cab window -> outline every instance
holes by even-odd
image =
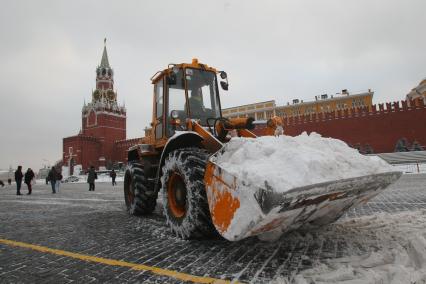
[[[159,80],[155,85],[155,93],[156,111],[155,118],[156,116],[155,127],[155,135],[156,139],[159,139],[163,137],[163,108],[164,104],[163,93],[163,80]]]
[[[216,118],[220,117],[220,113],[219,100],[217,92],[216,74],[214,72],[203,70],[188,68],[185,71],[185,77],[188,89],[188,101],[191,118],[200,119],[202,125],[207,125],[206,121],[209,118]]]

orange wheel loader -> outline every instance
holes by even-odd
[[[154,86],[153,99],[153,111],[151,127],[142,144],[131,147],[128,151],[128,166],[125,173],[124,186],[125,203],[130,214],[138,215],[151,213],[155,208],[159,191],[161,198],[167,223],[175,234],[184,239],[209,237],[218,234],[231,241],[235,241],[251,236],[270,233],[279,230],[283,232],[305,225],[319,226],[335,221],[348,209],[375,196],[400,176],[399,171],[307,186],[280,193],[269,187],[259,188],[254,192],[246,190],[237,176],[232,175],[215,163],[216,158],[223,150],[223,145],[230,140],[231,132],[235,136],[257,138],[250,130],[254,128],[253,118],[243,118],[227,119],[222,116],[219,89],[228,90],[228,80],[226,72],[217,70],[193,58],[192,63],[169,64],[167,68],[156,73],[151,79]],[[279,120],[275,118],[267,123],[269,132],[273,134]],[[244,212],[251,212],[251,216],[242,216],[239,208],[244,208]]]

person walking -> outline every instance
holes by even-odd
[[[111,172],[110,171],[110,176],[112,179],[112,186],[116,185],[116,180],[115,182],[116,177],[116,173],[113,168]]]
[[[59,189],[61,182],[63,178],[62,174],[60,174],[62,173],[58,171],[57,174],[56,187],[56,192],[60,193],[59,192]]]
[[[15,172],[15,180],[17,187],[17,195],[21,195],[20,189],[21,189],[22,182],[23,176],[22,170],[22,166],[18,166],[17,170]]]
[[[91,166],[89,171],[88,174],[87,182],[89,183],[89,191],[95,191],[95,181],[97,178],[97,172],[96,174],[94,166]]]
[[[50,172],[49,170],[48,176],[47,178],[51,185],[52,190],[52,194],[55,194],[56,192],[56,182],[58,177],[57,174],[55,167],[52,166]]]
[[[29,167],[24,176],[24,182],[27,186],[28,187],[28,191],[27,195],[31,195],[32,191],[32,182],[35,176],[34,173],[31,168],[30,169]]]

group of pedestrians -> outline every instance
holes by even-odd
[[[35,175],[32,169],[30,168],[23,174],[22,170],[22,166],[18,166],[18,167],[14,174],[15,175],[15,179],[17,190],[17,195],[22,195],[21,190],[23,180],[24,182],[28,187],[28,191],[27,195],[31,195],[32,193],[32,185],[35,184]],[[52,188],[52,193],[55,193],[59,191],[60,181],[61,183],[62,178],[62,174],[58,171],[57,171],[55,167],[52,167],[48,174],[47,181],[50,181]]]
[[[30,168],[23,174],[22,170],[22,166],[18,166],[17,170],[15,172],[15,178],[17,189],[17,195],[22,195],[21,190],[22,184],[22,180],[27,185],[28,189],[28,195],[32,194],[32,185],[35,184],[35,175],[31,168]],[[54,166],[50,170],[46,179],[46,184],[50,182],[53,195],[59,191],[60,184],[63,177],[60,171],[58,171]],[[89,191],[95,191],[95,181],[98,177],[94,167],[92,165],[88,172],[87,182],[89,183]],[[112,185],[114,186],[117,184],[115,180],[116,180],[116,173],[114,169],[110,172],[110,176],[112,179]],[[9,185],[11,182],[9,180]]]
[[[91,166],[88,172],[87,182],[89,183],[89,191],[95,191],[95,181],[98,177],[94,167],[92,166]],[[112,180],[112,186],[118,185],[117,184],[115,180],[116,180],[116,173],[114,169],[112,169],[111,173],[110,171],[110,176]]]
[[[98,177],[97,178],[97,173],[95,172],[95,168],[92,166],[91,166],[88,172],[88,176],[87,181],[89,184],[89,191],[94,191],[95,189],[95,181]],[[117,185],[116,181],[116,177],[117,175],[114,169],[112,169],[109,175],[111,175],[110,176],[112,180],[112,186],[113,186]]]
[[[32,186],[35,182],[35,175],[31,168],[28,168],[24,175],[22,171],[22,166],[18,166],[17,170],[15,172],[15,179],[17,187],[17,195],[22,195],[21,191],[22,181],[26,184],[28,188],[28,192],[27,195],[31,195],[32,191]]]
[[[98,177],[96,172],[94,166],[91,166],[88,172],[87,182],[89,183],[89,191],[95,191],[95,181]],[[116,180],[116,173],[114,169],[112,169],[111,173],[110,171],[110,176],[112,180],[112,186],[118,185],[117,184],[115,180]]]

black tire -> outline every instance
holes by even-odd
[[[152,185],[149,184],[145,176],[144,170],[141,164],[137,163],[132,163],[127,166],[125,173],[124,184],[124,196],[127,209],[128,212],[133,215],[140,215],[149,214],[153,212],[155,208],[156,204],[157,195],[154,190]]]
[[[178,150],[172,151],[168,156],[162,169],[163,172],[161,180],[162,188],[163,208],[167,223],[175,234],[183,239],[187,239],[217,236],[217,233],[212,222],[208,206],[207,196],[205,189],[204,176],[207,160],[209,154],[205,150],[198,148],[184,148]],[[185,185],[185,202],[180,204],[184,211],[183,216],[176,216],[173,209],[173,197],[170,197],[168,191],[176,191],[180,185],[173,181],[179,175],[180,183]]]

